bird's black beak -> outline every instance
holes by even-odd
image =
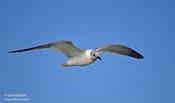
[[[101,57],[98,56],[97,59],[102,60]]]

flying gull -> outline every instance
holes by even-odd
[[[47,44],[38,46],[25,49],[17,50],[8,52],[11,53],[15,53],[27,51],[32,50],[43,49],[47,48],[56,50],[63,53],[64,54],[68,57],[68,59],[64,64],[63,62],[63,66],[83,66],[88,65],[95,62],[97,59],[101,60],[101,57],[98,55],[103,52],[109,52],[124,55],[132,57],[138,59],[143,59],[144,57],[140,54],[134,50],[128,47],[123,45],[119,45],[111,44],[107,45],[97,48],[94,50],[90,49],[86,50],[83,50],[77,47],[70,41],[59,41],[57,42],[49,43]]]

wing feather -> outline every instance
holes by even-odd
[[[99,48],[95,49],[95,51],[100,52],[110,52],[119,54],[124,55],[125,55],[139,59],[143,59],[144,57],[140,54],[134,50],[126,46],[122,45],[106,45],[104,46],[103,46]]]
[[[80,54],[84,51],[82,50],[77,47],[70,41],[60,41],[56,42],[50,43],[47,44],[34,47],[25,49],[17,50],[8,52],[11,53],[23,52],[26,51],[39,49],[50,48],[55,50],[60,51],[65,54],[65,55],[69,57],[73,57],[78,55],[82,55]]]

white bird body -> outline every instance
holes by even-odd
[[[88,49],[90,50],[85,50],[84,53],[81,54],[81,55],[74,57],[68,59],[63,65],[66,66],[84,66],[92,63],[95,62],[96,59],[91,59],[91,57],[90,53],[95,50],[92,50]]]
[[[49,48],[59,51],[63,53],[69,58],[63,65],[64,66],[83,66],[88,65],[95,62],[98,59],[102,60],[100,59],[102,58],[98,55],[102,52],[110,52],[119,54],[124,55],[130,56],[139,59],[143,59],[143,56],[141,55],[137,52],[132,49],[122,45],[109,45],[103,46],[94,50],[90,49],[86,50],[82,50],[75,46],[72,42],[68,41],[58,41],[60,42],[55,42],[43,45],[30,48],[20,50],[12,51],[8,52],[10,53],[14,53],[27,51],[32,50],[40,49]]]
[[[78,56],[72,57],[67,60],[63,65],[66,66],[83,66],[91,63],[92,62],[89,57],[87,53],[86,54],[86,50],[84,53]]]

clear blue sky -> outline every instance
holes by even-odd
[[[175,103],[175,46],[174,48],[175,40],[175,1],[171,0],[85,0],[54,0],[0,0],[0,42],[1,46],[0,55],[0,102],[3,103],[3,94],[8,93],[22,93],[27,95],[30,99],[29,103]],[[61,65],[67,58],[63,55],[54,51],[48,50],[44,50],[34,51],[16,54],[9,54],[8,51],[18,49],[30,47],[59,40],[71,40],[78,46],[84,49],[95,48],[107,44],[113,43],[126,45],[136,50],[145,56],[145,60],[137,60],[129,57],[111,54],[102,54],[102,61],[97,61],[93,64],[82,68],[78,67],[64,68]]]

